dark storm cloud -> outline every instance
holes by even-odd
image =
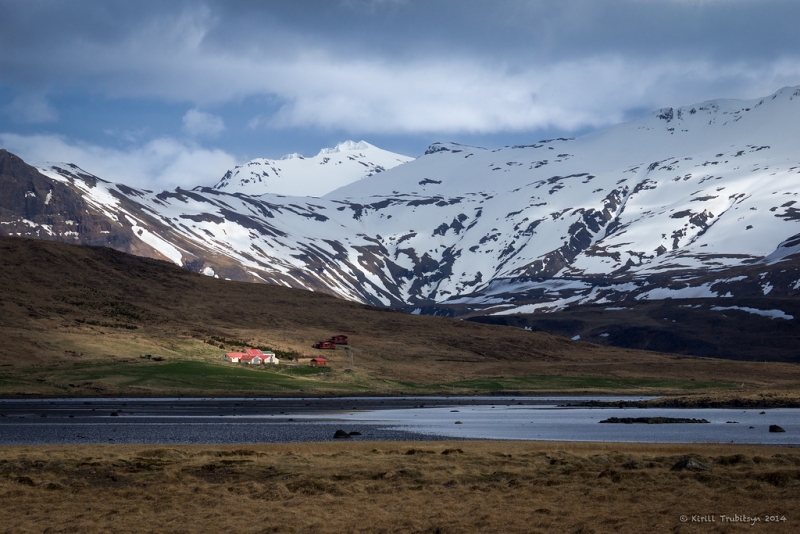
[[[800,16],[800,4],[792,0],[730,0],[726,1],[636,0],[597,1],[593,0],[551,1],[486,0],[396,1],[373,2],[352,0],[348,1],[261,2],[237,1],[209,4],[224,22],[211,35],[221,43],[243,42],[247,46],[276,25],[352,49],[402,55],[410,51],[437,54],[465,51],[511,57],[543,56],[558,59],[591,53],[623,52],[627,54],[662,54],[670,51],[708,55],[717,59],[766,58],[797,51],[800,38],[795,26]],[[228,32],[231,27],[248,27],[244,32]]]
[[[373,1],[361,0],[284,2],[230,1],[84,1],[66,2],[54,0],[29,2],[0,1],[0,46],[4,81],[46,82],[57,73],[64,75],[58,61],[71,50],[79,54],[88,43],[112,49],[149,31],[185,24],[188,18],[203,21],[202,45],[219,51],[291,54],[299,48],[317,47],[336,52],[396,58],[428,56],[473,55],[514,64],[529,61],[561,61],[592,55],[611,53],[643,57],[700,57],[714,61],[771,60],[800,51],[800,35],[795,26],[800,17],[800,3],[792,0],[734,0],[726,1],[636,0],[555,2],[550,0],[525,2],[510,0]],[[91,56],[78,58],[89,64]]]
[[[299,2],[262,2],[241,0],[171,1],[57,1],[0,1],[0,85],[41,94],[75,88],[111,97],[152,98],[205,105],[260,95],[280,101],[279,111],[252,117],[251,125],[310,125],[368,131],[494,131],[556,126],[567,129],[619,121],[628,110],[688,101],[704,96],[753,96],[786,83],[797,83],[800,39],[792,24],[800,18],[800,5],[790,0],[623,0],[523,1],[443,0],[434,2],[405,0],[310,0]],[[14,108],[18,117],[53,117],[43,96],[24,109],[25,99]]]

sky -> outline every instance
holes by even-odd
[[[687,105],[716,98],[754,98],[771,94],[782,87],[800,85],[800,3],[795,0],[349,0],[258,1],[254,0],[136,0],[0,0],[0,145],[32,164],[69,161],[105,179],[151,189],[213,185],[229,168],[257,157],[276,158],[291,152],[311,156],[344,140],[365,140],[384,149],[415,157],[436,141],[451,141],[493,148],[562,136],[575,136],[641,116],[659,107]]]

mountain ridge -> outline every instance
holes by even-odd
[[[720,100],[655,111],[642,118],[581,137],[544,140],[530,145],[489,149],[437,142],[415,160],[339,188],[319,198],[289,197],[274,194],[250,195],[204,187],[155,193],[107,182],[69,165],[39,169],[52,181],[72,189],[122,231],[130,231],[145,252],[207,275],[315,290],[366,303],[426,313],[459,314],[509,314],[561,310],[571,306],[669,298],[722,298],[751,293],[754,282],[763,294],[794,296],[800,288],[800,272],[781,273],[781,264],[800,250],[797,203],[800,158],[794,151],[800,137],[800,88],[793,86],[761,99],[744,101]],[[1,229],[14,225],[21,235],[43,234],[42,227],[25,227],[17,215],[8,215]],[[738,279],[737,268],[763,264],[758,280]]]

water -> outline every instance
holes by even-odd
[[[730,443],[800,445],[800,409],[766,409],[763,415],[759,409],[591,408],[576,406],[577,402],[592,400],[641,400],[645,397],[449,397],[356,397],[340,398],[261,399],[257,398],[216,399],[46,399],[0,400],[0,444],[7,445],[82,443],[117,443],[214,444],[329,441],[337,429],[360,433],[355,440],[417,440],[470,439],[690,443]],[[602,424],[598,422],[609,417],[672,417],[706,419],[710,424]],[[768,427],[773,424],[783,427],[786,433],[768,433]]]
[[[761,410],[721,409],[646,409],[590,408],[546,406],[471,406],[458,408],[458,413],[446,408],[406,409],[377,412],[366,412],[343,416],[344,420],[358,422],[374,420],[398,429],[408,430],[418,434],[457,439],[488,439],[566,441],[686,443],[723,443],[800,445],[800,409],[769,409],[761,416]],[[664,417],[706,419],[710,423],[645,424],[612,424],[599,422],[612,417]],[[769,433],[769,426],[775,424],[782,426],[786,433]]]

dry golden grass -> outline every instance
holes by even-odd
[[[432,532],[448,533],[477,532],[754,532],[749,524],[722,523],[721,514],[761,517],[758,532],[798,532],[797,494],[800,489],[800,450],[754,446],[623,444],[473,441],[469,442],[366,442],[220,446],[49,446],[0,448],[0,531],[12,533],[41,532]],[[711,472],[670,472],[673,464],[690,455],[711,466]],[[715,515],[714,525],[680,522],[680,515]],[[786,522],[764,524],[765,515],[785,516]]]

